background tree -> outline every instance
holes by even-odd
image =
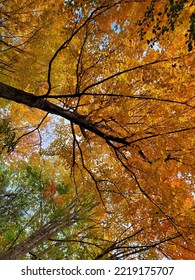
[[[194,178],[194,131],[195,127],[194,114],[194,57],[193,48],[194,32],[193,1],[83,1],[38,1],[13,1],[5,0],[2,4],[1,20],[2,62],[2,73],[0,87],[0,95],[2,99],[2,159],[13,169],[19,158],[32,163],[36,166],[41,162],[44,174],[52,166],[50,173],[50,181],[54,182],[55,174],[63,174],[63,184],[70,186],[72,198],[90,190],[90,196],[100,204],[96,216],[101,229],[95,234],[98,241],[88,256],[81,254],[80,258],[107,258],[113,259],[136,258],[149,259],[153,258],[194,259]],[[64,244],[65,238],[52,237],[55,244]],[[45,254],[49,259],[55,256]],[[75,258],[79,258],[79,248]]]
[[[27,164],[23,163],[24,167],[20,166],[18,169],[10,170],[5,166],[2,167],[1,180],[1,205],[0,209],[1,217],[1,250],[0,259],[53,259],[74,258],[87,257],[89,253],[84,252],[84,245],[87,244],[95,246],[92,242],[93,235],[89,233],[98,231],[98,222],[93,219],[94,214],[97,203],[91,200],[88,194],[84,194],[78,198],[74,197],[68,186],[63,183],[60,184],[58,179],[58,185],[49,181],[49,178],[44,178],[44,175],[39,171],[35,171],[32,167]],[[79,247],[79,253],[76,248],[80,242],[81,244]]]

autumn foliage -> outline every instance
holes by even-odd
[[[195,259],[195,140],[194,57],[194,20],[193,1],[90,1],[46,1],[4,0],[1,5],[1,60],[2,68],[0,90],[2,120],[0,126],[1,159],[3,163],[2,174],[2,209],[6,210],[8,197],[11,204],[17,205],[16,209],[18,222],[11,232],[11,223],[0,232],[1,258],[30,258],[57,259],[63,258],[92,259]],[[28,185],[31,196],[31,209],[27,209],[25,216],[20,209],[24,206],[25,197],[17,196],[11,200],[10,187],[16,175],[21,183],[13,192],[20,193],[22,184]],[[22,224],[22,220],[29,224],[18,238]],[[35,242],[41,231],[45,238]],[[26,250],[22,252],[20,244],[25,244]],[[50,229],[49,218],[55,231]],[[56,219],[59,212],[60,220]]]

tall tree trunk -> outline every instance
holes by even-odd
[[[82,219],[83,214],[80,209],[76,207],[75,201],[73,201],[53,218],[44,225],[42,226],[23,241],[15,246],[11,246],[7,251],[1,252],[0,253],[0,260],[19,260],[32,250],[37,247],[41,244],[46,241],[53,236],[54,236],[61,230],[68,227],[72,226],[77,221]]]

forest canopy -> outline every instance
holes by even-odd
[[[194,0],[173,1],[105,0],[51,0],[47,1],[23,0],[1,0],[0,5],[0,102],[1,106],[0,135],[0,156],[1,160],[0,181],[0,259],[178,259],[195,259],[195,99],[194,95],[195,77],[194,65],[195,29]]]

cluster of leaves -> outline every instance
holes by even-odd
[[[56,185],[52,183],[53,184],[46,185],[43,190],[42,193],[44,196],[46,200],[55,202],[56,204],[61,205],[63,204],[65,200],[64,197],[68,190],[68,186],[64,185],[63,183],[56,186]]]
[[[187,41],[186,42],[188,45],[188,50],[191,51],[192,51],[193,48],[195,44],[195,13],[192,13],[190,17],[190,27],[187,34],[185,36],[187,37]]]
[[[186,43],[188,46],[188,51],[191,52],[195,43],[195,28],[194,30],[195,22],[193,9],[194,1],[188,0],[176,1],[172,0],[166,1],[168,3],[162,4],[158,2],[160,1],[152,0],[145,13],[144,19],[138,19],[137,24],[141,27],[139,31],[141,41],[147,36],[148,37],[147,42],[151,47],[154,47],[155,43],[158,42],[160,37],[167,33],[174,31],[178,23],[185,23],[186,13],[189,20],[190,25],[185,35],[186,39]],[[148,31],[152,31],[152,34]]]
[[[1,119],[0,122],[0,142],[1,148],[0,153],[2,153],[4,149],[8,148],[7,149],[7,152],[10,152],[14,150],[15,144],[15,133],[11,127],[10,125],[10,121],[6,119]]]

